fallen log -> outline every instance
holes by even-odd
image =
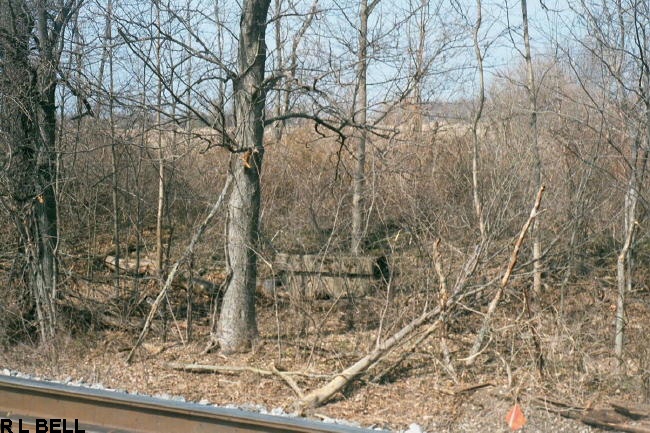
[[[274,366],[269,370],[254,367],[246,366],[211,365],[190,363],[186,364],[175,362],[167,362],[164,367],[174,370],[196,373],[211,374],[239,374],[243,372],[248,372],[268,376],[276,374],[271,370],[278,368]],[[319,374],[295,371],[281,371],[284,375],[300,376],[312,378],[329,378],[333,375],[327,374]]]
[[[360,359],[354,364],[335,376],[332,380],[322,387],[315,390],[306,395],[295,404],[295,409],[301,412],[308,408],[313,408],[321,405],[327,401],[336,393],[348,384],[352,380],[373,365],[392,349],[408,335],[420,326],[439,314],[440,309],[436,308],[414,320],[391,337],[376,347],[372,352]]]

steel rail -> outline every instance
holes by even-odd
[[[286,433],[365,433],[372,431],[338,424],[331,424],[303,419],[268,415],[236,409],[223,408],[112,391],[67,385],[43,381],[38,381],[10,376],[0,376],[0,418],[12,420],[12,433],[18,433],[18,421],[22,419],[22,426],[35,433],[36,420],[65,419],[67,431],[74,433],[75,419],[79,430],[83,429],[87,433],[95,432],[108,433],[249,433],[253,432]],[[48,433],[64,433],[61,423],[48,426]]]

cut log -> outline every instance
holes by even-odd
[[[276,255],[274,262],[276,270],[296,273],[315,274],[330,276],[364,276],[378,278],[388,275],[388,262],[385,256],[376,257],[366,256],[332,256],[310,255],[294,255],[282,253]]]

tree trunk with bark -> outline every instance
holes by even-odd
[[[527,90],[529,101],[530,116],[529,122],[531,133],[531,145],[534,159],[533,164],[534,188],[539,189],[542,185],[542,166],[538,142],[537,107],[537,101],[535,79],[531,53],[530,40],[528,26],[528,9],[526,0],[521,0],[522,19],[525,54],[525,60],[527,72]],[[538,217],[534,222],[532,229],[533,247],[533,291],[537,294],[541,293],[542,281],[542,250],[541,245],[540,222]]]
[[[630,178],[624,201],[624,229],[625,237],[617,258],[617,287],[618,291],[617,296],[615,322],[615,343],[614,348],[615,354],[621,363],[623,355],[625,322],[625,296],[631,286],[630,259],[630,254],[637,222],[636,221],[636,210],[638,198],[634,177],[636,173],[630,173]]]
[[[250,350],[257,331],[255,310],[256,270],[256,248],[258,236],[258,224],[260,209],[260,179],[264,150],[264,112],[265,104],[264,71],[266,56],[265,34],[267,14],[271,0],[249,0],[244,2],[241,19],[238,58],[239,75],[234,79],[237,150],[231,156],[229,174],[233,185],[228,204],[226,257],[229,273],[228,281],[217,326],[217,338],[222,351],[230,353]]]
[[[9,205],[14,223],[20,235],[21,247],[24,253],[28,272],[27,280],[35,306],[41,342],[46,344],[54,336],[56,327],[56,314],[54,301],[57,287],[57,249],[58,243],[57,206],[55,190],[56,154],[56,69],[59,58],[58,43],[62,28],[70,15],[71,8],[63,8],[53,23],[44,1],[38,1],[33,5],[23,1],[0,0],[0,93],[2,97],[0,127],[8,151],[5,157],[4,187],[10,199]],[[34,50],[30,49],[30,40],[35,32],[39,44]]]
[[[472,127],[473,148],[472,149],[472,181],[473,203],[478,223],[481,241],[485,242],[487,236],[480,190],[479,176],[480,143],[478,129],[485,104],[485,91],[484,68],[483,59],[484,55],[481,50],[480,39],[480,33],[482,22],[482,5],[481,0],[476,0],[476,11],[477,15],[473,33],[473,42],[477,65],[479,84],[478,104],[474,116]]]
[[[367,0],[361,0],[359,12],[360,18],[358,60],[358,97],[355,112],[355,123],[361,127],[358,132],[355,155],[356,163],[353,176],[351,253],[357,255],[361,253],[363,237],[365,182],[365,167],[367,132],[365,128],[367,121],[367,66],[368,20],[371,9],[368,5]]]

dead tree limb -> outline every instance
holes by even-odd
[[[278,370],[274,364],[271,364],[271,372],[280,378],[287,383],[287,384],[296,394],[300,399],[305,398],[302,390],[288,372]]]
[[[433,249],[433,254],[434,268],[439,280],[439,304],[441,308],[441,333],[440,344],[443,355],[443,359],[445,368],[456,383],[458,382],[451,358],[447,342],[447,331],[446,309],[448,294],[446,279],[442,266],[441,254],[439,249],[440,239],[438,239],[434,242]],[[485,241],[484,228],[482,220],[482,216],[480,216],[481,234],[482,232],[481,239]],[[422,338],[424,339],[429,336],[425,334]]]
[[[598,412],[594,410],[582,416],[579,420],[588,425],[600,428],[630,433],[650,433],[650,425],[646,424],[636,424],[626,421],[610,420],[611,413],[606,411]]]
[[[175,262],[167,276],[164,286],[160,291],[156,299],[152,305],[142,330],[135,344],[131,350],[126,360],[127,364],[131,362],[136,350],[142,342],[150,329],[153,319],[159,307],[170,288],[178,270],[181,265],[188,261],[193,254],[196,246],[208,226],[209,225],[226,198],[230,189],[231,179],[229,176],[217,200],[212,207],[210,211],[202,223],[196,230],[192,238],[190,243],[180,258]]]
[[[332,374],[321,374],[297,371],[279,371],[274,365],[271,370],[261,368],[246,366],[212,365],[190,363],[186,364],[175,362],[170,362],[165,364],[165,367],[174,370],[202,374],[237,374],[245,372],[249,372],[265,376],[278,375],[273,369],[286,376],[298,376],[310,378],[331,378]]]
[[[610,405],[615,411],[624,415],[629,418],[636,420],[645,419],[650,419],[650,405],[646,404],[639,404],[623,402],[611,402]]]
[[[468,277],[476,268],[483,245],[483,241],[477,248],[475,252],[465,265],[453,289],[446,298],[441,299],[438,306],[413,320],[385,341],[376,345],[375,349],[352,365],[344,370],[323,386],[312,391],[296,402],[294,406],[297,411],[303,411],[308,408],[312,408],[322,405],[359,375],[366,371],[413,333],[428,323],[424,336],[428,336],[442,321],[449,307],[462,300],[465,295],[462,290]],[[534,207],[517,240],[505,274],[501,281],[499,292],[502,293],[508,282],[515,265],[525,235],[538,212],[544,188],[543,186],[538,193]],[[493,301],[495,309],[501,295],[499,293],[499,299]]]
[[[302,372],[280,371],[273,363],[268,370],[246,366],[233,366],[211,365],[194,364],[168,363],[164,366],[174,370],[189,372],[200,373],[205,373],[236,374],[244,372],[248,372],[263,376],[276,376],[285,382],[300,399],[305,398],[302,390],[293,378],[293,376],[314,377],[332,377],[329,375],[316,375]]]
[[[295,409],[299,411],[303,411],[307,408],[311,408],[319,406],[330,399],[333,395],[342,389],[356,377],[365,371],[372,365],[402,341],[402,339],[409,335],[414,331],[440,313],[440,307],[436,308],[423,314],[412,321],[391,337],[380,344],[371,352],[359,360],[354,364],[338,374],[329,382],[323,386],[311,392],[295,403]]]
[[[382,358],[409,338],[423,326],[429,324],[423,334],[427,337],[435,330],[443,318],[441,314],[451,306],[461,301],[468,294],[463,291],[466,281],[475,270],[484,245],[482,241],[476,248],[464,265],[462,270],[452,289],[445,298],[443,302],[431,310],[423,313],[385,341],[379,342],[371,352],[337,375],[322,387],[312,391],[295,403],[294,408],[301,412],[308,408],[313,408],[323,404],[358,376],[377,364]]]
[[[438,320],[427,327],[427,328],[416,340],[409,344],[408,348],[403,351],[397,359],[385,368],[372,379],[371,382],[378,383],[407,358],[418,347],[432,334],[437,330],[439,324],[443,319],[442,315],[439,322]]]
[[[509,281],[514,268],[516,264],[523,241],[532,223],[537,216],[545,187],[542,185],[539,190],[533,207],[527,220],[522,228],[516,241],[506,270],[502,278],[498,289],[490,303],[484,318],[482,326],[478,333],[469,355],[465,360],[466,365],[472,365],[480,352],[484,340],[489,330],[491,319],[502,296],[505,288]]]
[[[441,256],[439,249],[440,239],[436,239],[433,246],[433,255],[434,267],[439,280],[439,288],[438,303],[440,310],[440,321],[435,322],[426,328],[422,334],[412,342],[408,346],[400,355],[397,359],[378,373],[372,380],[373,383],[378,383],[388,374],[404,361],[418,347],[438,329],[438,324],[442,325],[441,347],[445,358],[445,367],[450,373],[455,380],[456,380],[445,339],[446,333],[445,325],[447,305],[449,295],[447,287],[446,277],[443,272]]]

